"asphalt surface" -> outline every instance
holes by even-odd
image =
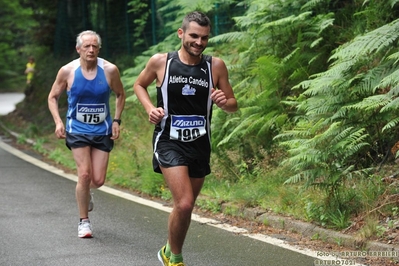
[[[0,115],[5,115],[11,112],[15,109],[15,105],[24,99],[25,95],[22,93],[0,93]]]
[[[168,212],[137,203],[123,197],[113,195],[108,192],[97,190],[94,197],[95,201],[94,211],[89,215],[93,225],[94,238],[90,239],[81,239],[77,237],[78,214],[74,194],[75,182],[63,176],[61,172],[57,174],[35,165],[35,160],[28,162],[10,153],[13,148],[0,140],[0,265],[151,265],[161,265],[156,256],[157,251],[165,243]],[[315,258],[293,251],[250,238],[244,235],[224,230],[195,221],[191,225],[184,249],[184,258],[188,265],[282,265],[286,266],[313,265]]]
[[[156,254],[165,241],[167,233],[167,219],[171,208],[104,186],[95,192],[95,206],[90,215],[94,230],[94,239],[81,239],[77,237],[78,215],[74,193],[77,177],[43,163],[37,155],[19,151],[10,146],[0,131],[0,265],[135,265],[139,266],[150,265],[162,265],[157,259]],[[199,265],[218,266],[250,265],[289,266],[316,265],[320,258],[327,262],[337,263],[336,258],[323,255],[317,257],[317,252],[293,247],[283,241],[263,235],[252,235],[242,228],[237,228],[208,219],[193,215],[193,220],[186,241],[183,254],[187,266]],[[19,94],[0,94],[0,115],[10,113],[17,103],[24,98]]]

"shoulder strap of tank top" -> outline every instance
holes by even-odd
[[[175,59],[179,59],[177,50],[172,52],[168,52],[167,57],[167,61],[172,58]],[[204,55],[203,53],[203,59],[201,59],[210,63],[212,62],[212,56],[208,55]]]
[[[204,55],[203,53],[203,60],[208,62],[211,63],[212,61],[212,56],[208,55]]]
[[[103,69],[104,67],[103,68],[104,64],[104,59],[99,57],[97,59],[97,66],[98,66]]]
[[[169,52],[167,56],[167,60],[172,59],[170,58],[178,59],[178,52],[176,51],[172,51],[174,52]]]

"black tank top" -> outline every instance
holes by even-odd
[[[213,102],[210,98],[211,90],[214,87],[212,79],[211,62],[213,57],[203,55],[200,63],[196,65],[187,65],[181,62],[176,51],[168,53],[164,79],[160,87],[157,87],[157,106],[164,108],[165,116],[161,122],[155,127],[154,136],[154,152],[159,142],[166,141],[171,141],[183,150],[187,157],[208,159],[211,149],[210,140],[210,126],[212,114],[212,106]]]

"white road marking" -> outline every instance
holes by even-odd
[[[230,232],[242,234],[242,235],[270,244],[296,252],[308,256],[313,257],[317,260],[330,261],[342,261],[342,265],[346,265],[367,266],[365,265],[356,263],[354,264],[345,264],[346,258],[340,258],[336,256],[328,255],[322,257],[318,256],[316,251],[304,248],[300,248],[289,244],[285,241],[262,234],[252,234],[248,233],[248,230],[220,222],[216,220],[202,217],[196,214],[193,214],[191,219],[203,224],[216,227]],[[3,142],[0,136],[0,147],[10,153],[20,158],[45,170],[70,180],[77,182],[78,178],[76,175],[64,173],[64,171],[52,166],[26,154]],[[162,204],[149,200],[106,186],[101,186],[98,190],[123,198],[127,200],[153,208],[166,212],[171,212],[172,208],[165,206]]]

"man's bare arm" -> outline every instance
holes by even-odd
[[[215,79],[216,87],[219,89],[212,89],[211,98],[218,107],[227,112],[234,112],[238,110],[238,105],[232,88],[228,78],[228,71],[224,61],[218,58],[213,58],[212,65],[213,75]]]
[[[160,107],[158,108],[154,106],[151,100],[147,90],[148,86],[152,84],[155,80],[157,83],[161,82],[164,74],[166,61],[166,54],[157,54],[152,56],[144,69],[140,74],[133,86],[135,94],[145,109],[149,117],[149,121],[154,124],[159,123],[162,119],[164,115],[164,110]]]
[[[53,84],[50,92],[48,96],[48,106],[53,118],[54,122],[56,126],[55,133],[58,138],[65,138],[65,130],[62,118],[60,116],[58,106],[58,102],[59,98],[61,95],[65,90],[67,88],[68,68],[64,67],[62,67],[59,71]]]

